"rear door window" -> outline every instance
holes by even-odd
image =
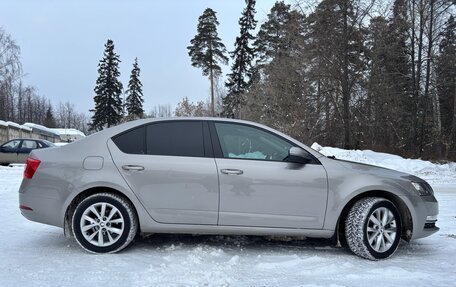
[[[37,142],[33,140],[23,140],[21,147],[21,149],[28,150],[32,149],[36,149],[37,147]]]
[[[143,125],[142,127],[136,128],[120,134],[114,137],[113,141],[122,152],[130,154],[145,154],[146,150],[145,145],[145,128]]]
[[[148,124],[146,132],[147,137],[146,141],[147,149],[147,154],[152,155],[178,156],[197,157],[204,157],[203,125],[202,121],[172,121],[168,122],[163,122]]]

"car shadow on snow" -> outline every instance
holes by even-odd
[[[226,252],[235,253],[245,253],[266,254],[270,255],[279,254],[290,254],[303,253],[316,256],[325,255],[351,256],[363,260],[355,256],[347,246],[337,247],[333,240],[327,239],[318,239],[280,236],[276,237],[269,236],[219,235],[200,235],[178,234],[154,234],[141,237],[137,237],[131,246],[123,252],[133,252],[140,249],[142,253],[148,250],[193,250],[197,248],[210,249],[220,249]],[[437,253],[432,244],[427,244],[421,240],[415,241],[409,243],[402,240],[400,245],[393,258],[410,257],[420,257],[427,256]]]
[[[318,253],[326,253],[330,252],[345,253],[349,254],[349,250],[345,248],[338,248],[330,239],[317,239],[296,237],[274,236],[214,235],[168,234],[154,234],[141,237],[135,239],[134,244],[124,252],[137,249],[169,249],[173,246],[177,246],[181,249],[187,249],[191,250],[200,247],[211,249],[216,248],[231,252],[236,252],[273,253],[277,252],[284,253],[295,253],[298,251],[314,251]]]
[[[276,236],[255,236],[233,235],[202,235],[180,234],[150,234],[152,235],[137,236],[132,244],[127,248],[118,254],[130,254],[138,252],[154,252],[158,250],[164,250],[171,251],[176,250],[189,251],[199,248],[210,250],[220,249],[226,252],[240,254],[247,252],[249,253],[273,255],[278,254],[289,254],[304,253],[308,255],[331,255],[354,256],[347,246],[337,247],[333,241],[329,239],[318,239],[298,237]],[[42,248],[81,253],[86,253],[76,242],[74,238],[67,238],[63,234],[56,236],[55,232],[45,232],[47,233],[35,234],[34,239],[29,239],[34,241],[33,246]],[[421,257],[435,254],[436,250],[432,244],[427,244],[426,241],[419,240],[408,243],[403,240],[393,258],[410,257]]]

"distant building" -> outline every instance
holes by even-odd
[[[64,142],[71,142],[84,138],[86,135],[82,132],[76,129],[67,129],[55,128],[51,128],[53,129],[49,129],[59,135],[61,141]]]
[[[31,129],[32,133],[31,137],[33,138],[44,139],[53,142],[59,142],[60,138],[58,134],[54,132],[50,129],[44,126],[32,123],[25,123],[23,126],[27,127]]]
[[[31,128],[26,126],[20,125],[16,123],[8,121],[4,121],[0,120],[0,143],[2,143],[14,138],[28,138],[32,137],[32,130]]]
[[[60,129],[48,128],[44,126],[32,123],[26,123],[22,125],[12,122],[0,120],[0,144],[15,138],[31,138],[42,139],[50,141],[55,143],[58,142],[72,142],[80,139],[86,136],[84,133],[78,130],[74,129]]]

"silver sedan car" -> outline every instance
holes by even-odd
[[[408,241],[430,235],[437,231],[438,204],[428,183],[418,177],[383,168],[326,157],[296,140],[266,126],[245,121],[210,118],[171,118],[138,120],[107,129],[58,149],[34,150],[28,160],[19,192],[20,210],[27,219],[64,228],[64,233],[75,238],[82,248],[92,253],[114,253],[128,246],[139,232],[152,233],[231,234],[303,236],[317,238],[332,238],[347,245],[356,255],[373,260],[387,258],[395,252],[401,239]]]

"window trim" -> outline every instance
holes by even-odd
[[[314,156],[309,152],[291,141],[275,133],[264,128],[244,123],[233,122],[229,121],[209,121],[209,125],[211,133],[211,137],[213,145],[214,155],[215,158],[225,159],[240,160],[244,160],[266,162],[287,163],[291,162],[265,159],[243,158],[230,158],[224,156],[222,150],[221,145],[215,124],[218,123],[237,125],[244,126],[257,129],[269,134],[275,136],[288,143],[294,147],[298,147],[304,150],[309,155],[312,160],[308,164],[314,164],[321,165],[321,162]]]
[[[209,130],[209,126],[208,121],[202,120],[197,120],[183,119],[181,120],[162,120],[151,122],[146,123],[131,128],[115,135],[110,138],[114,144],[119,150],[121,152],[128,155],[133,155],[154,156],[161,156],[184,157],[209,158],[214,158],[213,143],[211,139],[211,134]],[[179,122],[196,122],[202,124],[203,148],[204,156],[188,156],[166,155],[155,155],[147,153],[147,126],[157,124],[166,123],[168,122],[174,123]],[[131,131],[140,128],[145,128],[144,147],[145,153],[141,154],[126,153],[121,150],[117,145],[114,140],[115,138],[125,134]]]

